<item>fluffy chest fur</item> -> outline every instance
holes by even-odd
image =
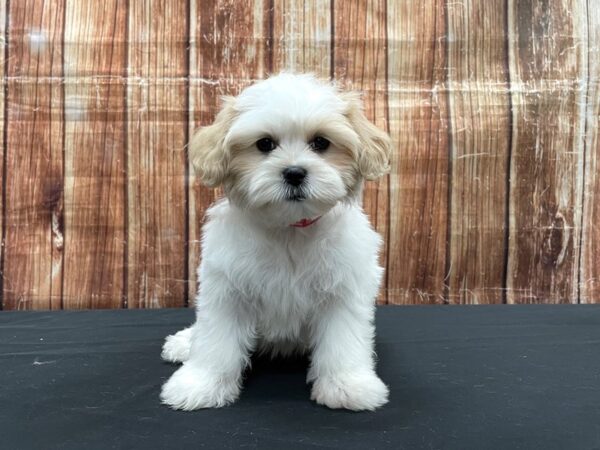
[[[256,315],[258,333],[264,340],[276,342],[302,339],[305,331],[324,303],[359,297],[371,302],[378,289],[382,271],[376,262],[381,240],[379,235],[372,230],[364,214],[358,206],[340,205],[329,212],[318,222],[306,228],[268,229],[254,222],[226,201],[222,201],[211,208],[203,237],[203,258],[199,273],[201,284],[203,278],[217,273],[231,284],[235,297],[228,301],[245,302]]]

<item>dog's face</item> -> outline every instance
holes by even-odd
[[[224,185],[226,194],[234,204],[247,210],[259,212],[262,217],[277,225],[288,225],[301,219],[320,216],[341,201],[353,198],[359,194],[363,179],[375,179],[387,171],[391,144],[388,136],[370,123],[363,114],[359,97],[352,93],[340,93],[332,86],[318,82],[312,76],[281,74],[247,88],[236,98],[224,98],[224,104],[213,125],[201,129],[190,142],[190,158],[202,182],[209,186]]]

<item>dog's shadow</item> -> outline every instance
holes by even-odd
[[[306,383],[306,377],[309,364],[308,356],[297,355],[286,357],[274,357],[259,355],[253,355],[251,359],[251,365],[245,370],[243,383],[244,387],[242,397],[245,400],[260,398],[264,400],[266,391],[270,400],[286,400],[307,399],[310,394],[310,387]]]

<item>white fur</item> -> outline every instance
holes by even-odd
[[[388,389],[375,373],[374,350],[374,303],[384,271],[377,262],[382,239],[371,227],[359,204],[362,176],[359,162],[367,138],[356,130],[365,124],[354,124],[347,112],[350,106],[333,87],[318,82],[312,77],[283,74],[248,88],[236,99],[231,121],[224,126],[222,141],[225,163],[223,182],[227,196],[209,209],[203,231],[202,262],[198,272],[200,283],[197,301],[197,321],[193,326],[167,338],[162,353],[164,360],[185,363],[164,385],[161,400],[174,408],[188,410],[226,405],[238,399],[244,369],[253,350],[287,355],[293,351],[310,352],[311,360],[307,381],[313,383],[311,399],[329,407],[356,410],[372,410],[387,403]],[[306,199],[300,202],[286,200],[281,171],[289,165],[301,165],[308,170],[305,189]],[[331,140],[332,151],[348,150],[348,165],[343,167],[314,151],[306,144],[317,133]],[[253,148],[255,141],[266,135],[276,138],[279,146],[267,156]],[[290,227],[297,220],[321,216],[320,220],[305,228]],[[235,162],[236,157],[245,159],[236,173]],[[220,155],[211,154],[212,160],[219,160]],[[377,164],[367,164],[370,172]],[[213,151],[198,147],[197,152]]]
[[[177,363],[186,361],[188,358],[191,344],[192,326],[167,337],[163,346],[161,356],[163,360],[170,362]]]

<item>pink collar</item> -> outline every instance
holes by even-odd
[[[290,224],[291,227],[295,227],[302,228],[307,227],[313,224],[318,221],[321,217],[322,216],[317,216],[316,218],[310,219],[306,218],[302,219],[297,222]]]

